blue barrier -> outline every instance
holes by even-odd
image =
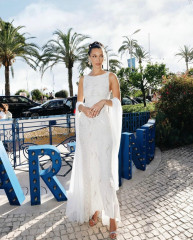
[[[137,169],[143,170],[143,172],[146,168],[146,164],[148,164],[153,160],[155,151],[155,120],[151,120],[146,124],[145,124],[136,130],[136,138],[134,134],[135,133],[125,133],[127,132],[122,133],[120,146],[119,153],[119,186],[121,186],[121,177],[128,179],[132,179],[132,162],[133,162]]]
[[[14,171],[12,168],[11,164],[8,157],[4,147],[2,141],[0,141],[0,189],[4,189],[10,204],[13,205],[21,205],[22,203],[25,199],[25,197],[22,190]]]
[[[132,175],[132,165],[131,144],[130,146],[129,141],[131,133],[122,133],[121,138],[120,150],[119,150],[121,153],[121,157],[119,159],[119,167],[120,165],[119,174],[119,180],[121,186],[121,177],[126,177],[124,178],[130,179]],[[122,160],[123,159],[125,160]]]
[[[155,147],[155,120],[151,119],[151,120],[147,122],[149,123],[143,125],[142,127],[141,125],[141,129],[145,129],[146,131],[146,163],[148,164],[152,161],[154,157]]]
[[[29,167],[30,187],[31,201],[31,205],[36,205],[41,204],[40,195],[40,176],[48,187],[58,202],[59,201],[66,201],[67,199],[65,190],[55,175],[58,173],[61,167],[61,160],[60,153],[56,147],[49,145],[40,145],[36,146],[30,146],[28,152],[29,156]],[[50,158],[52,162],[52,167],[40,171],[39,162],[39,156],[43,156],[46,155],[50,156]]]
[[[139,128],[146,123],[147,123],[150,117],[150,112],[138,112],[136,113],[123,113],[122,124],[122,132],[135,132],[137,128]]]
[[[121,153],[122,151],[121,158],[119,158],[121,169],[120,173],[121,177],[128,179],[132,179],[132,162],[134,163],[137,169],[144,170],[146,169],[146,165],[145,148],[146,141],[145,136],[146,135],[145,131],[142,130],[137,128],[136,139],[133,133],[122,133],[121,140],[120,149]]]

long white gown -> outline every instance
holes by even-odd
[[[88,118],[83,112],[79,112],[77,105],[76,116],[76,148],[71,178],[69,191],[67,191],[67,198],[66,215],[70,221],[75,221],[80,223],[87,222],[97,210],[102,211],[102,221],[104,225],[109,225],[109,218],[115,218],[119,223],[120,219],[120,212],[119,205],[116,193],[118,189],[118,153],[120,141],[122,114],[122,110],[120,102],[117,98],[112,98],[113,107],[105,105],[101,110],[99,115],[93,118]],[[110,99],[109,82],[109,72],[96,76],[84,75],[83,86],[83,91],[85,99],[84,105],[90,107],[102,99]]]

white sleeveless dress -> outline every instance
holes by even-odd
[[[102,220],[104,225],[109,225],[109,218],[114,218],[118,221],[120,221],[120,212],[119,205],[116,193],[118,183],[118,179],[113,176],[115,167],[116,171],[118,170],[118,166],[112,166],[114,165],[118,165],[118,161],[113,161],[113,135],[110,114],[110,106],[105,105],[101,110],[98,116],[91,118],[87,117],[83,112],[75,112],[80,116],[76,117],[76,139],[81,141],[76,141],[76,149],[70,184],[70,188],[67,194],[68,201],[67,202],[66,214],[69,220],[79,222],[79,223],[88,222],[94,213],[98,210],[102,212]],[[90,76],[88,75],[84,76],[83,85],[83,92],[85,100],[84,106],[92,107],[94,104],[103,99],[110,99],[109,82],[109,72],[104,73],[104,74],[96,76]]]

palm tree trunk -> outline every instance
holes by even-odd
[[[144,108],[145,106],[146,108],[146,99],[144,98],[146,98],[145,94],[145,90],[142,91],[143,97]]]
[[[5,94],[6,96],[10,96],[10,91],[9,76],[9,65],[7,66],[5,66]]]
[[[142,69],[142,65],[140,60],[139,63],[140,73],[143,74]]]
[[[70,96],[73,96],[73,90],[72,77],[72,67],[69,67],[68,70],[68,78],[69,88]]]
[[[188,73],[188,61],[186,61],[186,69]]]
[[[142,79],[141,85],[141,89],[143,97],[144,108],[145,106],[146,108],[146,99],[144,98],[146,98],[145,94],[145,90],[143,85],[143,81]]]
[[[144,108],[145,106],[146,108],[146,101],[145,90],[143,84],[143,74],[141,61],[139,61],[139,65],[140,71],[142,77],[141,82],[141,89],[143,97]]]

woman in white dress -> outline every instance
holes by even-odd
[[[104,225],[109,225],[110,239],[116,239],[117,222],[120,222],[120,210],[116,192],[118,189],[118,154],[120,142],[122,119],[122,109],[120,101],[120,89],[118,80],[115,74],[109,72],[105,72],[102,67],[104,59],[104,47],[100,42],[95,42],[89,45],[89,50],[88,54],[89,62],[92,66],[92,71],[87,75],[81,77],[79,82],[76,109],[76,148],[69,190],[67,194],[68,201],[67,202],[66,214],[69,220],[81,223],[88,222],[91,227],[97,224],[99,212],[102,214],[102,221]],[[113,98],[109,99],[112,91]]]

